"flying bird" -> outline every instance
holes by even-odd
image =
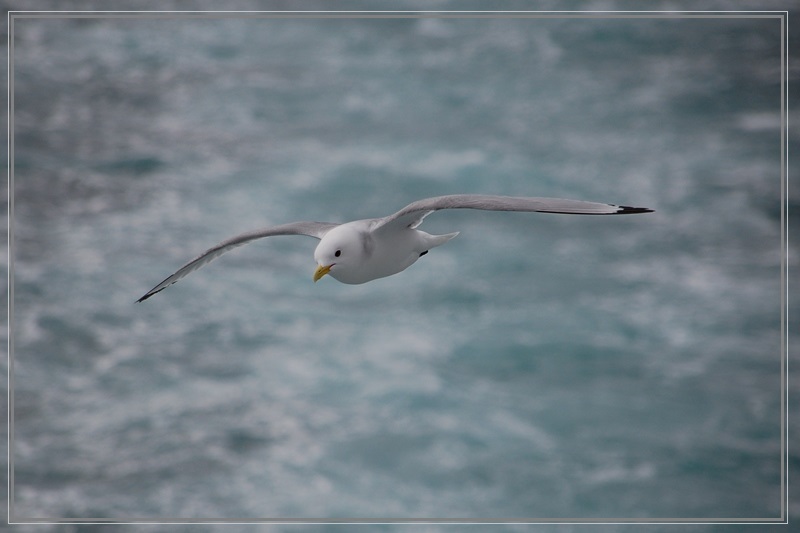
[[[142,302],[228,251],[257,239],[282,235],[303,235],[320,239],[313,255],[317,265],[313,275],[314,283],[327,274],[345,284],[360,284],[402,272],[433,248],[437,247],[457,236],[458,232],[441,235],[432,235],[417,229],[425,217],[435,211],[447,209],[471,209],[497,211],[535,212],[592,215],[606,215],[648,213],[653,209],[574,200],[552,198],[459,194],[422,199],[408,205],[394,214],[381,218],[357,220],[341,224],[321,222],[303,221],[269,227],[237,235],[214,246],[187,263],[136,301]]]

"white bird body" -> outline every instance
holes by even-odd
[[[314,282],[328,274],[344,284],[359,284],[401,272],[413,264],[431,249],[441,245],[458,235],[458,232],[442,235],[432,235],[416,229],[427,215],[435,211],[446,209],[466,209],[596,215],[630,214],[652,212],[651,209],[565,199],[461,194],[436,197],[419,200],[386,217],[353,221],[342,224],[304,221],[275,226],[238,235],[211,248],[186,264],[141,297],[138,302],[145,300],[231,249],[261,238],[279,235],[307,235],[321,240],[313,253],[318,266],[313,276]]]
[[[373,233],[373,229],[382,219],[355,220],[332,229],[323,236],[314,253],[314,257],[319,267],[314,281],[329,273],[334,279],[347,284],[360,284],[399,273],[413,264],[430,249],[441,245],[455,237],[458,233],[436,236],[407,226],[391,228],[391,238],[379,238]]]

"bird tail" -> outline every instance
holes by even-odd
[[[443,235],[434,235],[426,234],[427,238],[426,237],[428,248],[432,248],[437,247],[447,242],[457,236],[460,232],[456,232]]]

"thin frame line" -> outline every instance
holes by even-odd
[[[701,11],[583,11],[579,12],[563,11],[415,11],[265,11],[258,10],[248,11],[204,11],[200,10],[172,11],[83,11],[79,10],[51,11],[21,11],[9,11],[9,14],[19,18],[109,18],[113,15],[135,18],[171,18],[204,16],[210,18],[226,18],[230,16],[241,18],[249,18],[253,15],[262,15],[266,18],[413,18],[425,17],[446,18],[552,18],[580,19],[613,18],[617,19],[636,18],[650,18],[661,19],[678,18],[682,19],[701,18],[783,18],[784,11]]]
[[[108,523],[121,524],[164,524],[274,523],[298,524],[302,523],[361,524],[385,524],[408,523],[433,524],[591,524],[658,524],[669,523],[692,524],[755,524],[788,522],[788,367],[788,281],[787,277],[788,261],[788,118],[788,11],[495,11],[182,11],[11,11],[7,12],[8,28],[8,234],[8,350],[8,524],[42,523],[59,524],[63,523],[78,524]],[[786,253],[781,262],[781,274],[786,293],[782,294],[781,317],[782,350],[781,367],[783,393],[781,399],[781,484],[781,519],[763,518],[722,519],[718,518],[655,519],[639,522],[634,519],[612,518],[598,523],[596,518],[578,519],[535,519],[531,521],[487,519],[388,519],[384,522],[373,519],[241,519],[200,520],[171,519],[124,521],[102,518],[82,519],[48,519],[28,518],[31,522],[11,521],[13,475],[12,454],[13,438],[13,359],[12,354],[13,260],[13,149],[13,30],[15,18],[43,19],[48,18],[212,18],[253,18],[246,15],[265,15],[257,18],[370,18],[379,19],[402,18],[490,18],[497,19],[510,18],[620,19],[643,18],[653,19],[744,18],[780,18],[781,25],[781,119],[785,127],[781,127],[781,246],[786,245]]]
[[[788,231],[788,136],[789,128],[788,97],[788,11],[781,19],[781,32],[782,39],[781,50],[781,119],[783,123],[781,129],[781,167],[782,187],[781,224],[782,240],[781,245],[785,247],[786,253],[781,262],[781,269],[782,279],[785,284],[785,291],[782,291],[781,324],[782,346],[785,356],[781,358],[781,370],[783,377],[782,382],[784,389],[781,399],[783,433],[781,440],[781,470],[782,516],[788,524],[788,510],[789,506],[788,489],[788,445],[789,396],[788,371],[789,360],[788,342],[788,297],[788,256],[789,252]]]
[[[13,259],[13,215],[14,197],[13,193],[14,143],[13,125],[14,103],[13,83],[14,71],[12,64],[13,60],[14,41],[13,37],[14,19],[9,12],[7,16],[8,25],[7,68],[7,150],[8,191],[7,200],[7,258],[8,262],[7,273],[7,322],[8,328],[7,351],[7,408],[8,412],[7,425],[7,458],[7,516],[10,523],[14,497],[13,489],[14,483],[13,454],[13,433],[14,429],[12,419],[14,401],[13,386],[13,315],[12,311],[14,290],[13,279],[14,264]]]
[[[147,518],[134,520],[88,517],[83,518],[43,519],[32,518],[25,522],[8,522],[12,524],[113,524],[121,525],[142,524],[256,524],[266,523],[271,524],[395,524],[404,523],[427,524],[586,524],[608,525],[615,524],[641,524],[645,525],[666,524],[700,525],[759,524],[780,524],[779,519],[761,518],[724,519],[714,518],[705,519],[699,518],[676,519],[670,518],[651,518],[643,520],[632,518],[609,518],[607,522],[593,522],[594,518],[578,519],[540,518],[511,518],[506,520],[494,518],[441,518],[349,518],[289,518],[285,517],[273,518],[220,519],[202,518],[195,520],[179,518],[174,519],[164,518]]]

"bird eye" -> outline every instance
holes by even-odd
[[[334,253],[335,257],[337,257],[341,256],[341,250],[336,250],[335,255]]]

